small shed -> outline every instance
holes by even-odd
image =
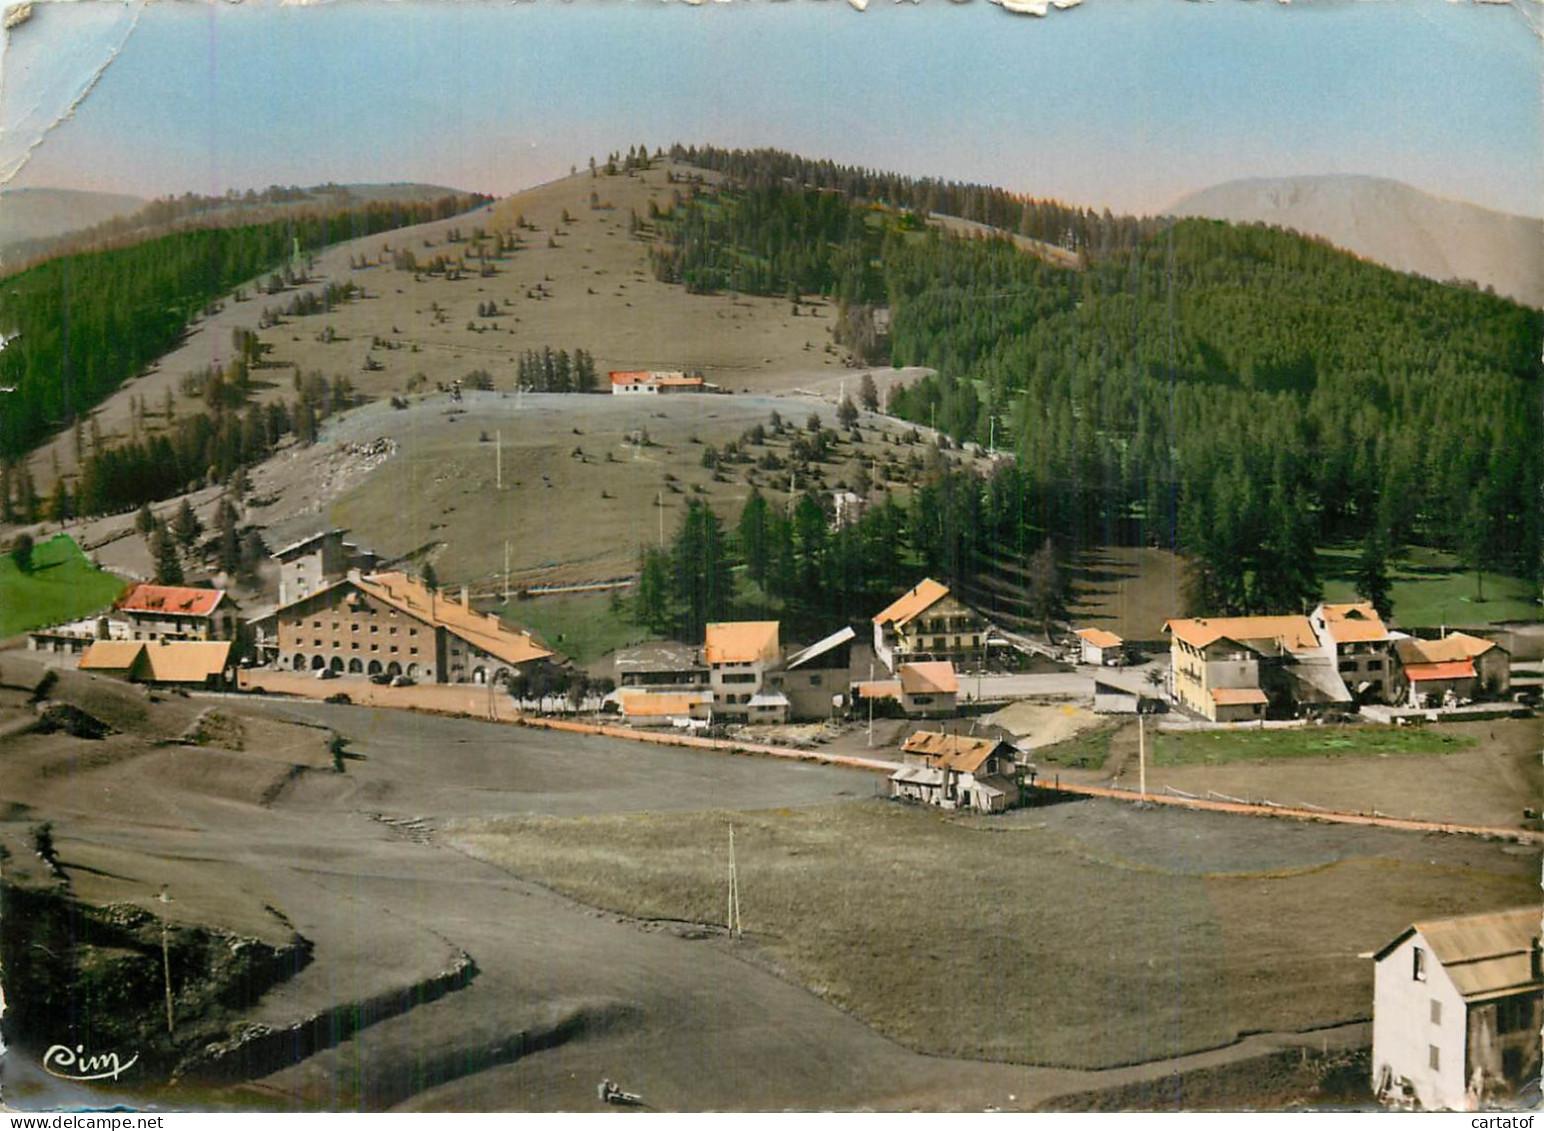
[[[1096,666],[1112,666],[1120,664],[1124,658],[1124,642],[1122,638],[1106,630],[1095,628],[1078,629],[1076,634],[1081,643],[1081,663]]]

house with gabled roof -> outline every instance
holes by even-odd
[[[141,583],[136,585],[116,603],[116,613],[130,623],[131,638],[147,640],[197,640],[232,639],[236,636],[239,613],[234,601],[223,590],[193,586],[172,586]]]
[[[931,731],[917,731],[902,745],[902,757],[908,764],[890,775],[891,796],[940,806],[947,809],[972,808],[985,812],[1000,812],[1018,801],[1017,754],[1012,745],[997,738],[964,736]]]
[[[789,702],[789,718],[793,720],[826,720],[846,704],[851,663],[852,642],[857,638],[852,626],[844,626],[815,643],[788,654],[776,669],[768,673],[765,684],[769,691],[783,694]]]
[[[399,571],[366,575],[351,570],[347,577],[297,599],[275,611],[278,667],[288,671],[328,671],[341,676],[399,676],[425,683],[489,683],[509,678],[519,671],[554,658],[556,654],[528,632],[509,627],[496,615],[474,611],[464,587],[456,600]]]
[[[1495,641],[1461,632],[1451,632],[1436,640],[1402,636],[1393,642],[1394,666],[1391,698],[1396,702],[1407,702],[1413,706],[1433,705],[1448,699],[1500,698],[1510,689],[1510,653]]]
[[[1351,692],[1361,701],[1388,701],[1392,686],[1391,653],[1393,637],[1373,605],[1369,602],[1322,603],[1309,614],[1309,619],[1320,642],[1334,658],[1338,674]]]
[[[925,661],[948,660],[959,665],[981,657],[987,628],[985,621],[950,592],[948,587],[930,578],[922,581],[893,602],[873,618],[875,652],[893,673],[903,663]]]
[[[1098,628],[1085,628],[1076,631],[1075,635],[1080,639],[1080,659],[1083,664],[1098,666],[1118,664],[1123,660],[1125,652],[1124,640],[1114,633]]]
[[[1352,697],[1338,673],[1332,651],[1320,640],[1308,618],[1302,615],[1171,619],[1163,628],[1171,639],[1171,691],[1177,704],[1214,722],[1255,721],[1273,713],[1285,716],[1351,704]]]
[[[233,644],[229,641],[167,641],[104,640],[93,643],[83,654],[79,667],[83,671],[141,683],[202,689],[215,689],[225,686],[230,667]]]
[[[1541,909],[1534,907],[1413,923],[1374,955],[1373,1090],[1382,1102],[1428,1109],[1473,1110],[1484,1105],[1507,1102],[1541,1074],[1540,1030],[1544,1020],[1544,970],[1541,965]]]
[[[708,668],[715,717],[724,721],[782,723],[788,718],[789,699],[782,692],[766,687],[766,675],[780,662],[779,621],[721,622],[708,624],[705,630],[703,658]]]

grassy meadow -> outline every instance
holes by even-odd
[[[110,605],[125,589],[125,582],[115,575],[98,569],[91,563],[71,537],[61,534],[35,545],[30,572],[23,574],[10,554],[0,555],[0,637],[6,637],[38,627],[89,615]]]

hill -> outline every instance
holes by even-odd
[[[1466,202],[1438,197],[1395,181],[1367,176],[1334,175],[1232,181],[1189,195],[1166,210],[1171,215],[1273,225],[1321,238],[1373,262],[1440,281],[1470,281],[1532,306],[1544,308],[1544,220],[1492,211]]]
[[[126,216],[144,207],[146,201],[136,196],[50,188],[23,188],[0,191],[0,261],[10,260],[14,245],[47,239],[92,226],[116,217]]]

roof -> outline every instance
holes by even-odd
[[[788,670],[794,670],[856,638],[856,633],[851,626],[847,626],[796,653],[787,659],[785,666]]]
[[[225,670],[233,644],[228,641],[171,641],[167,642],[150,642],[145,645],[149,666],[148,679],[155,682],[180,682],[201,683]]]
[[[1318,649],[1320,644],[1307,617],[1298,615],[1171,619],[1164,624],[1164,631],[1201,650],[1220,640],[1227,639],[1247,645],[1258,651],[1257,642],[1278,642],[1285,651],[1296,653],[1310,652]]]
[[[341,537],[348,532],[346,528],[335,527],[317,532],[305,538],[291,543],[272,552],[274,558],[282,560],[287,556],[298,552],[316,543],[331,537]]]
[[[1460,632],[1454,632],[1437,641],[1411,637],[1398,640],[1395,644],[1396,653],[1407,668],[1413,664],[1465,661],[1476,658],[1500,646],[1494,641]]]
[[[880,625],[893,624],[898,627],[906,623],[948,595],[950,591],[946,586],[929,578],[925,579],[874,617],[874,623]]]
[[[934,767],[962,772],[974,773],[1003,743],[993,738],[976,738],[929,731],[918,731],[908,738],[901,748],[905,754],[924,755]]]
[[[542,644],[528,632],[510,629],[494,614],[482,614],[430,590],[417,579],[401,572],[387,572],[363,576],[351,571],[349,577],[296,598],[276,611],[280,612],[317,598],[341,587],[352,587],[428,625],[443,627],[462,640],[507,663],[518,664],[553,656],[554,652]]]
[[[85,651],[79,663],[80,670],[129,670],[137,659],[144,645],[143,641],[123,640],[99,640],[91,644]]]
[[[890,781],[912,784],[920,784],[930,786],[942,786],[944,782],[944,771],[935,767],[905,766],[895,771],[890,777]]]
[[[656,383],[673,384],[702,384],[702,378],[690,378],[680,371],[611,371],[609,375],[611,384],[621,386]]]
[[[699,387],[704,385],[704,379],[700,377],[692,377],[679,374],[660,374],[655,381],[657,385],[669,387]]]
[[[885,681],[870,681],[857,683],[854,687],[855,695],[861,699],[880,699],[889,698],[898,699],[901,693],[901,684],[899,680],[889,680]]]
[[[1214,703],[1220,706],[1255,704],[1266,704],[1268,700],[1264,692],[1257,688],[1213,688],[1210,693]]]
[[[126,612],[134,612],[206,617],[212,614],[225,596],[222,590],[176,586],[165,586],[142,583],[137,585],[120,600],[117,607]]]
[[[1541,911],[1535,907],[1414,923],[1374,956],[1379,961],[1418,931],[1461,995],[1468,1001],[1481,1000],[1544,988],[1544,980],[1534,974],[1532,952],[1541,937]]]
[[[748,707],[789,707],[789,700],[782,692],[763,692],[754,694],[747,702]]]
[[[648,643],[616,652],[613,658],[613,666],[618,673],[651,672],[685,673],[701,670],[703,666],[697,659],[696,650],[689,645],[664,641]]]
[[[1332,639],[1341,644],[1376,641],[1388,639],[1388,631],[1373,605],[1365,602],[1344,604],[1323,604],[1321,608],[1327,630]]]
[[[1404,668],[1406,676],[1411,683],[1418,682],[1473,678],[1476,674],[1473,662],[1469,660],[1435,663],[1416,663],[1406,664]]]
[[[660,693],[638,690],[624,689],[618,693],[623,713],[631,717],[663,717],[688,715],[692,709],[712,702],[714,696],[709,692],[676,692]]]
[[[750,663],[759,660],[777,660],[779,621],[760,621],[755,622],[728,622],[707,624],[705,632],[704,661],[709,664],[724,663]]]
[[[957,693],[959,685],[953,664],[948,661],[904,663],[898,673],[901,688],[905,694],[950,694]]]
[[[1101,649],[1118,647],[1123,644],[1122,638],[1108,631],[1097,628],[1088,628],[1076,631],[1076,635],[1090,645]]]

